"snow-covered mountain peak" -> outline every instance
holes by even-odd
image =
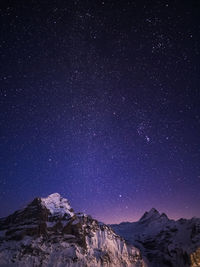
[[[70,215],[70,217],[74,216],[74,214],[73,210],[70,205],[67,199],[61,197],[59,193],[54,193],[45,198],[41,198],[41,202],[43,206],[44,206],[49,210],[52,215],[66,215],[64,214]]]
[[[152,214],[160,214],[157,209],[153,208],[147,213]]]
[[[144,256],[146,256],[149,261],[148,266],[153,267],[157,266],[161,267],[165,267],[169,266],[174,267],[191,267],[200,266],[200,219],[196,218],[189,219],[180,219],[177,221],[169,219],[165,213],[160,214],[156,209],[151,209],[150,211],[145,213],[139,221],[131,223],[125,223],[117,225],[111,225],[115,232],[126,239],[131,244],[133,244],[141,250]]]
[[[155,208],[153,208],[149,211],[144,213],[144,214],[140,219],[139,221],[141,222],[152,221],[161,221],[159,222],[167,221],[169,220],[166,214],[164,213],[160,214],[162,213],[158,212]]]
[[[140,221],[145,221],[151,219],[156,219],[160,217],[162,215],[154,208],[152,208],[149,212],[145,212],[143,216],[141,217]]]
[[[74,213],[66,199],[61,197],[58,193],[54,193],[45,198],[36,198],[28,205],[23,210],[19,210],[7,217],[0,219],[0,266],[22,266],[26,267],[35,266],[43,266],[47,267],[54,266],[82,267],[86,266],[91,267],[116,267],[145,267],[146,264],[141,255],[139,250],[135,247],[126,243],[124,239],[119,236],[108,226],[99,222],[88,215],[80,213]]]
[[[157,210],[158,209],[153,208],[148,212],[159,213]]]

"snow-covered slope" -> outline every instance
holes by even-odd
[[[176,267],[193,267],[200,266],[200,219],[196,218],[192,218],[191,220],[181,219],[177,221],[169,220],[165,214],[160,214],[156,209],[152,209],[148,212],[146,212],[138,222],[128,223],[122,223],[118,225],[111,225],[115,232],[125,238],[129,242],[137,247],[141,250],[143,256],[148,258],[150,267],[163,267],[167,266]]]
[[[74,212],[66,199],[62,198],[59,194],[55,193],[45,198],[35,198],[25,209],[17,211],[8,217],[0,219],[0,266],[36,267],[38,266],[59,267],[70,266],[77,267],[86,266],[91,267],[100,266],[115,267],[113,266],[123,267],[127,266],[138,267],[146,266],[142,258],[138,249],[131,245],[127,245],[123,239],[113,232],[113,230],[108,226],[99,222],[84,214]]]
[[[44,206],[50,211],[52,215],[60,214],[61,216],[69,214],[67,215],[70,217],[71,217],[75,215],[72,208],[70,206],[67,200],[67,199],[61,197],[60,194],[56,193],[50,195],[46,198],[41,198],[41,202],[43,206]]]

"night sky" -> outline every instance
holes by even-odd
[[[0,51],[1,72],[0,101],[1,108],[0,119],[0,216],[6,216],[15,210],[23,207],[37,196],[46,196],[56,191],[67,198],[75,210],[84,212],[106,223],[137,220],[145,211],[154,207],[174,218],[200,216],[199,204],[200,200],[200,1],[153,1],[79,0],[69,1],[59,0],[43,1],[35,0],[13,1],[5,0],[0,3],[1,32]]]

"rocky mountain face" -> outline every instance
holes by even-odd
[[[35,198],[26,208],[17,211],[8,217],[0,219],[0,266],[36,267],[38,266],[67,267],[94,267],[99,266],[112,267],[116,266],[120,267],[144,267],[146,265],[138,249],[131,245],[127,245],[123,238],[119,236],[108,226],[95,220],[89,216],[81,213],[75,213],[66,199],[62,198],[59,194],[55,193],[45,198]]]
[[[152,209],[143,215],[139,221],[131,223],[127,222],[116,225],[110,225],[116,233],[123,237],[131,244],[137,247],[141,250],[143,257],[148,258],[148,266],[153,267],[195,267],[200,266],[200,219],[196,218],[192,218],[191,220],[181,219],[177,221],[171,220],[164,213],[160,214],[156,209]]]

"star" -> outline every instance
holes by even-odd
[[[3,197],[5,205],[0,205],[0,216],[8,215],[12,211],[28,202],[34,196],[44,196],[56,191],[72,201],[77,210],[86,210],[98,219],[107,223],[115,223],[125,220],[133,220],[136,209],[142,212],[152,207],[169,210],[169,215],[179,217],[200,216],[200,211],[195,203],[200,203],[199,185],[200,161],[199,139],[200,127],[199,91],[200,83],[199,66],[200,58],[200,34],[196,16],[200,11],[199,5],[193,5],[191,1],[183,1],[180,8],[177,2],[171,5],[166,1],[146,1],[145,5],[138,1],[92,1],[47,1],[43,4],[22,0],[22,9],[17,8],[15,1],[3,1],[0,14],[2,34],[0,59],[3,67],[1,73],[0,103],[2,110],[0,114],[0,141],[1,179],[0,196],[4,193]],[[116,218],[116,207],[123,211]],[[185,209],[186,196],[189,209]],[[26,10],[31,10],[31,15]]]

